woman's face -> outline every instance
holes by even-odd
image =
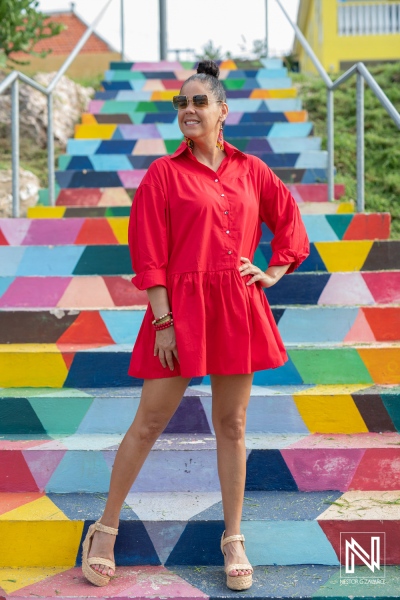
[[[199,140],[205,141],[209,138],[215,142],[222,123],[225,119],[228,113],[228,107],[226,103],[218,101],[208,86],[197,80],[186,83],[182,88],[181,95],[187,95],[190,101],[186,109],[182,109],[178,110],[178,120],[179,126],[183,134],[194,141]],[[208,106],[201,108],[195,107],[192,102],[193,95],[206,94],[208,97]]]

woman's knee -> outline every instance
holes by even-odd
[[[224,415],[223,417],[213,416],[213,425],[217,437],[223,437],[232,441],[239,441],[243,439],[245,435],[246,423],[246,417],[245,413],[238,414]]]

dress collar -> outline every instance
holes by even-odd
[[[230,158],[233,154],[238,153],[241,157],[246,157],[246,154],[241,151],[237,148],[231,144],[224,140],[224,148],[226,155]],[[187,145],[185,141],[182,142],[178,147],[174,153],[168,157],[172,159],[179,156],[183,153],[186,152],[191,154],[191,152]]]

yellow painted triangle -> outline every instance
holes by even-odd
[[[121,244],[128,244],[128,227],[129,217],[108,217],[107,219],[112,230],[120,245]]]
[[[371,249],[373,242],[371,239],[366,241],[348,241],[326,242],[315,242],[315,246],[319,253],[329,273],[330,272],[349,272],[360,271]]]
[[[237,70],[237,68],[236,63],[232,60],[225,60],[227,61],[223,61],[219,66],[220,70],[222,69],[231,70]]]
[[[0,521],[9,521],[16,520],[20,521],[55,520],[59,521],[62,520],[69,520],[67,516],[47,497],[45,496],[32,502],[23,505],[1,515],[0,516]]]
[[[72,567],[21,567],[15,568],[4,567],[0,569],[0,587],[8,594],[39,582],[68,570]]]
[[[83,113],[81,116],[81,120],[82,124],[88,125],[97,124],[97,121],[94,115],[90,113]]]
[[[310,433],[367,433],[368,429],[351,395],[338,395],[333,398],[327,395],[293,396],[294,401],[301,416]]]
[[[75,138],[78,139],[105,139],[103,140],[111,139],[118,125],[112,124],[99,124],[97,123],[89,125],[79,124],[75,125]]]

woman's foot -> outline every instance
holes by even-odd
[[[243,545],[241,541],[232,541],[224,545],[224,549],[225,555],[224,559],[226,565],[230,564],[234,564],[241,563],[239,564],[249,563],[248,559],[243,548]],[[248,575],[252,573],[252,570],[248,569],[240,570],[232,569],[228,574],[232,576]],[[228,537],[226,533],[224,537]]]
[[[114,561],[114,546],[116,537],[96,530],[93,536],[89,554],[89,558],[93,556],[100,557]],[[114,576],[114,570],[100,563],[92,565],[89,567],[103,575]]]

